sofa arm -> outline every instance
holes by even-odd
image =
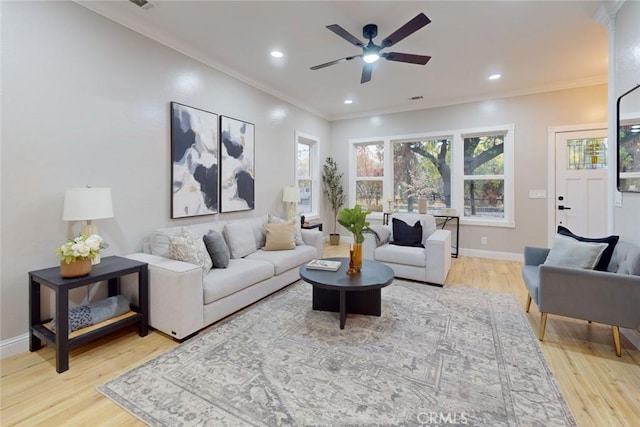
[[[525,246],[524,251],[524,264],[529,265],[536,266],[544,263],[551,249],[545,248],[541,248],[535,247]]]
[[[301,229],[301,232],[303,240],[307,245],[312,246],[316,249],[317,254],[317,258],[322,258],[323,246],[323,233],[317,230],[313,229]]]
[[[148,263],[149,267],[149,325],[177,339],[182,339],[204,327],[203,276],[202,268],[196,265],[149,254],[143,253],[136,253],[125,256],[128,258]],[[133,301],[137,301],[137,274],[125,276],[120,284],[122,293],[129,296]]]
[[[431,283],[444,284],[451,265],[451,230],[437,229],[427,238],[425,247],[426,263],[426,281]]]
[[[363,259],[367,259],[374,260],[376,248],[384,244],[388,243],[390,235],[390,231],[389,227],[380,225],[371,225],[368,230],[363,231],[364,242],[362,246],[363,254]]]
[[[539,299],[538,304],[540,311],[634,329],[640,326],[640,276],[622,274],[583,269],[544,265],[539,266],[540,278]]]

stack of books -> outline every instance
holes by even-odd
[[[337,271],[340,267],[342,263],[339,261],[335,261],[320,259],[315,259],[306,264],[307,269],[314,269],[332,271]]]

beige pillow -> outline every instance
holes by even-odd
[[[266,243],[262,250],[270,251],[281,250],[295,249],[296,245],[294,238],[294,231],[295,225],[293,221],[289,221],[282,223],[272,223],[264,224],[264,227],[266,235]]]
[[[301,224],[299,216],[295,216],[292,220],[288,220],[290,221],[294,221],[295,225],[294,228],[294,240],[296,245],[304,245],[305,243],[302,237],[301,230]],[[269,213],[267,223],[284,223],[289,221],[283,219]]]

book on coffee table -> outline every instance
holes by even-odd
[[[331,271],[337,271],[340,267],[342,263],[339,261],[334,261],[319,259],[315,259],[306,264],[307,269],[315,269]]]

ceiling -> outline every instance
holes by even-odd
[[[151,8],[140,8],[127,0],[111,1],[78,1],[79,4],[267,92],[331,120],[455,104],[473,101],[603,83],[607,82],[607,30],[594,19],[600,7],[606,3],[598,1],[417,1],[184,1],[150,0]],[[426,66],[386,61],[376,62],[371,82],[360,84],[362,62],[361,58],[313,71],[309,67],[359,53],[360,49],[324,27],[336,23],[363,41],[362,27],[370,22],[378,25],[377,43],[422,11],[433,22],[386,50],[432,56]],[[281,50],[285,55],[279,59],[269,56],[272,49]],[[502,73],[500,80],[486,79],[492,73]],[[354,100],[350,106],[343,103],[346,98]],[[423,96],[420,100],[410,101],[413,96]]]

